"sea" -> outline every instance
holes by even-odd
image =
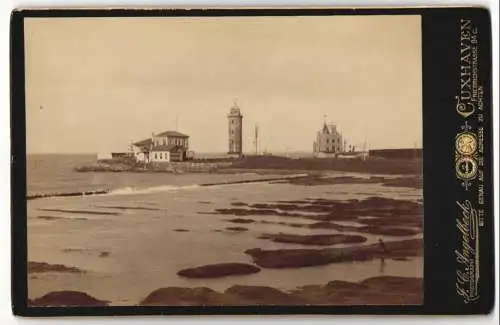
[[[232,207],[234,202],[257,203],[271,203],[281,200],[302,200],[308,198],[320,198],[344,200],[365,198],[375,196],[412,200],[422,199],[422,191],[417,189],[385,186],[378,184],[343,184],[312,186],[303,186],[272,182],[225,184],[233,181],[256,180],[273,176],[245,172],[234,174],[197,173],[189,174],[147,173],[76,172],[75,167],[97,161],[95,155],[79,155],[41,154],[27,156],[27,195],[54,194],[105,190],[106,194],[69,197],[49,197],[28,201],[28,260],[77,267],[85,273],[33,273],[28,276],[28,295],[32,299],[52,291],[67,290],[83,291],[99,299],[110,301],[112,305],[134,305],[154,290],[163,287],[206,287],[220,291],[237,284],[270,286],[283,290],[290,290],[305,285],[324,284],[333,280],[356,281],[379,275],[423,277],[423,259],[419,257],[404,261],[377,261],[342,263],[313,267],[289,269],[263,269],[257,274],[210,279],[189,279],[177,276],[179,270],[210,264],[230,262],[252,263],[251,257],[243,252],[248,249],[324,248],[324,246],[304,246],[296,244],[275,243],[258,237],[266,233],[331,234],[336,230],[325,229],[293,228],[285,225],[256,222],[242,225],[227,222],[235,216],[212,214],[216,209]],[[274,216],[248,216],[253,219],[279,222],[312,223],[312,220]],[[418,237],[397,237],[360,234],[368,238],[367,244],[376,242],[382,237],[387,241]],[[332,172],[330,177],[345,176],[369,177],[374,175],[352,173]],[[226,228],[244,225],[249,231],[237,232]],[[345,221],[337,223],[356,226],[356,222]],[[201,184],[214,183],[221,185],[205,187]]]

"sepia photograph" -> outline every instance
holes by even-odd
[[[421,15],[365,15],[285,16],[87,17],[29,17],[24,20],[26,131],[28,305],[37,307],[150,306],[390,306],[423,304],[423,259],[422,60]]]

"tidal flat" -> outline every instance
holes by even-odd
[[[133,189],[83,197],[42,198],[28,202],[28,254],[31,267],[28,277],[29,298],[32,305],[171,305],[340,304],[419,304],[423,296],[421,283],[423,274],[422,241],[423,212],[422,191],[418,185],[418,178],[410,175],[382,175],[339,173],[329,173],[320,177],[316,174],[305,177],[247,183],[257,177],[273,179],[282,175],[227,174],[165,175],[161,177],[174,177],[180,185]],[[195,186],[210,182],[211,186]]]

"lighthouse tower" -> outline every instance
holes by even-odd
[[[228,154],[233,155],[242,156],[242,121],[243,117],[238,106],[236,101],[231,108],[228,117],[229,147]]]

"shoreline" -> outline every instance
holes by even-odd
[[[75,171],[80,172],[105,172],[160,173],[246,173],[250,172],[267,173],[294,173],[307,171],[308,173],[321,172],[348,172],[372,174],[405,175],[422,175],[422,159],[391,159],[369,158],[365,160],[357,159],[315,158],[292,158],[277,156],[249,156],[238,159],[216,160],[195,160],[187,161],[144,164],[131,159],[121,159],[101,160],[89,165],[76,166]]]
[[[315,171],[312,172],[302,171],[302,173],[297,173],[293,171],[282,172],[277,174],[280,176],[255,179],[213,182],[208,183],[194,184],[200,187],[210,187],[222,185],[229,185],[255,183],[288,184],[302,186],[334,185],[337,184],[381,184],[385,186],[414,188],[418,189],[422,188],[422,177],[417,175],[407,175],[396,177],[371,176],[368,178],[363,178],[352,176],[343,176],[341,175],[334,177]],[[91,191],[81,191],[29,194],[26,196],[27,200],[57,197],[70,197],[87,196],[104,195],[109,194],[117,189],[98,189]],[[270,173],[259,173],[255,171],[240,172],[245,175],[249,173],[261,175],[276,174],[268,171]]]

